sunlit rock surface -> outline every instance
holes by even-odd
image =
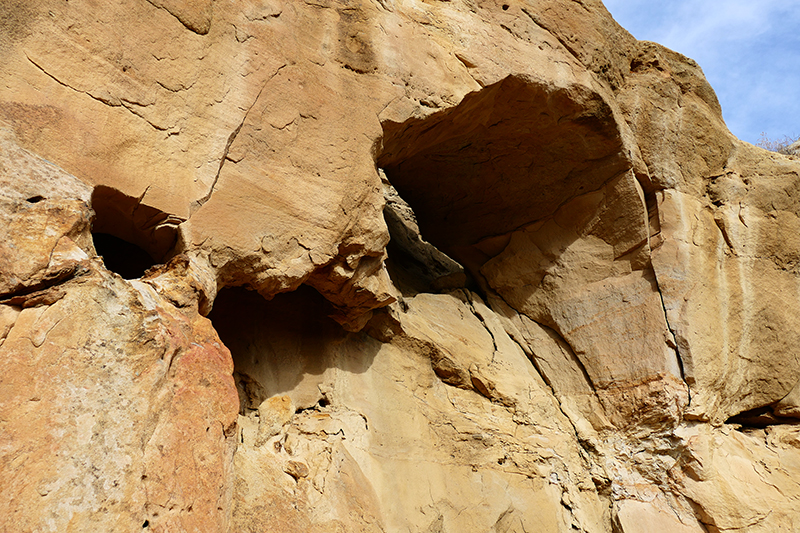
[[[800,530],[800,322],[795,311],[800,295],[800,163],[796,157],[766,152],[735,139],[724,126],[717,98],[695,62],[653,43],[639,42],[617,25],[599,1],[355,0],[344,2],[128,0],[116,2],[38,0],[0,4],[0,483],[0,531],[550,532],[767,532]]]

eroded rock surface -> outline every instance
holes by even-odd
[[[0,529],[11,531],[541,532],[800,531],[800,361],[797,357],[800,237],[799,161],[742,143],[727,132],[716,97],[695,62],[653,43],[633,40],[596,0],[467,1],[357,0],[342,2],[128,0],[110,3],[42,0],[0,4],[0,354]]]

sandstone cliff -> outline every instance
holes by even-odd
[[[800,532],[800,317],[800,161],[737,141],[726,129],[715,94],[695,62],[654,43],[637,41],[614,22],[599,0],[242,0],[37,0],[0,3],[0,474],[0,531],[548,532]]]

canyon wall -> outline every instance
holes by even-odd
[[[654,43],[637,41],[615,22],[599,0],[201,0],[13,0],[0,4],[0,462],[0,531],[473,532],[788,532],[800,530],[800,243],[800,157],[767,152],[736,139],[725,127],[717,98],[696,62]]]

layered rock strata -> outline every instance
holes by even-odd
[[[695,62],[653,43],[637,41],[616,24],[599,1],[376,0],[227,2],[38,0],[0,5],[0,434],[0,529],[11,531],[400,531],[767,532],[800,530],[800,360],[797,355],[800,162],[744,144],[728,133],[713,91]]]

